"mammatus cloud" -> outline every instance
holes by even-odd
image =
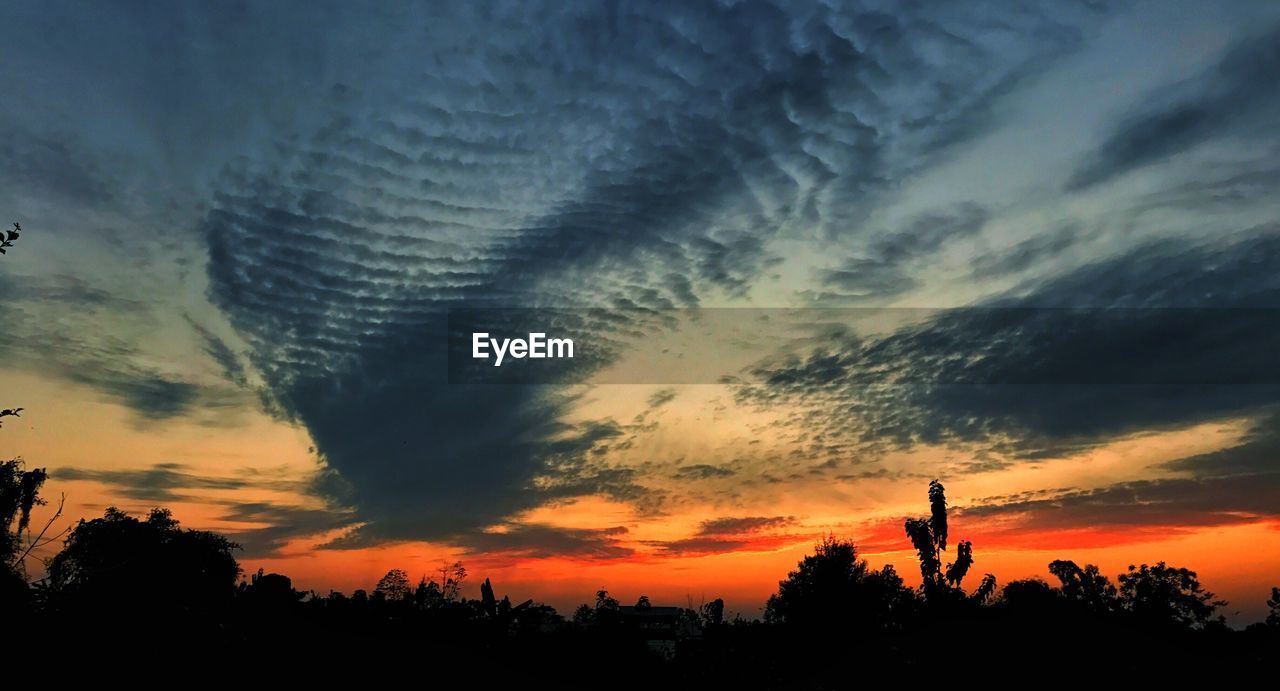
[[[928,6],[900,14],[858,9],[747,2],[733,5],[645,4],[519,5],[484,15],[454,7],[405,38],[416,53],[415,69],[332,90],[324,125],[313,131],[282,132],[276,152],[234,167],[224,176],[203,226],[209,249],[210,296],[250,344],[252,359],[286,414],[306,425],[328,463],[346,482],[363,528],[343,545],[399,539],[467,539],[521,511],[575,493],[603,492],[651,508],[657,499],[625,470],[598,464],[602,428],[560,423],[571,397],[550,388],[444,384],[442,322],[449,307],[530,306],[653,309],[695,305],[710,296],[739,296],[777,261],[769,246],[780,231],[845,237],[880,194],[989,122],[991,101],[1079,43],[1081,31],[1097,19],[1090,7],[1053,3],[1000,9],[1001,25],[990,24],[990,8]],[[886,259],[918,251],[900,238],[883,241]]]

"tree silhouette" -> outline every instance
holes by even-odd
[[[996,577],[992,574],[985,574],[978,587],[971,597],[977,602],[984,603],[990,602],[994,595],[997,585]]]
[[[0,427],[3,427],[3,418],[8,417],[21,417],[20,413],[25,409],[21,407],[9,408],[0,410]]]
[[[22,461],[17,459],[0,462],[0,608],[16,611],[20,608],[25,609],[29,595],[24,564],[25,558],[32,549],[43,543],[43,530],[34,539],[30,534],[29,527],[32,508],[45,502],[39,496],[39,491],[47,478],[47,474],[43,468],[26,470]]]
[[[1271,590],[1271,597],[1265,602],[1268,606],[1268,613],[1265,622],[1268,626],[1280,628],[1280,587],[1273,587]]]
[[[44,467],[27,470],[21,458],[0,462],[0,605],[11,608],[25,607],[30,592],[26,580],[25,560],[32,551],[56,540],[66,533],[47,537],[47,531],[62,514],[64,500],[60,500],[57,510],[40,531],[33,536],[30,531],[30,520],[33,507],[47,503],[39,494],[48,476]],[[13,229],[0,233],[0,254],[6,254],[20,236],[22,229],[19,223],[13,222]],[[0,408],[0,427],[7,417],[20,418],[24,407]]]
[[[13,247],[15,242],[20,236],[22,229],[18,222],[14,222],[12,229],[6,231],[0,235],[0,255],[7,254],[7,249]]]
[[[866,561],[858,558],[855,544],[829,536],[815,546],[814,553],[803,558],[796,569],[780,582],[778,592],[770,597],[766,605],[765,620],[770,623],[787,624],[824,631],[857,629],[882,630],[896,626],[909,614],[913,603],[910,593],[890,564],[878,571],[869,568]]]
[[[1162,561],[1153,566],[1142,564],[1139,568],[1129,564],[1127,573],[1119,575],[1120,604],[1145,624],[1166,627],[1186,627],[1201,628],[1223,621],[1222,616],[1214,617],[1217,609],[1226,605],[1226,601],[1216,600],[1212,592],[1204,590],[1198,580],[1196,572],[1183,568],[1169,567]]]
[[[441,575],[439,586],[441,597],[447,602],[453,602],[459,600],[462,586],[467,577],[467,571],[460,562],[454,562],[442,566],[439,571]]]
[[[411,595],[408,574],[402,569],[390,569],[376,584],[374,592],[386,600],[396,602],[408,600]]]
[[[480,587],[481,593],[481,607],[485,614],[491,618],[496,617],[498,613],[498,605],[490,579],[486,577]]]
[[[1011,581],[1001,591],[1001,603],[1008,609],[1025,613],[1042,614],[1052,609],[1058,597],[1053,588],[1041,578],[1028,578]]]
[[[953,599],[958,595],[963,595],[962,583],[973,564],[972,545],[969,541],[961,541],[956,544],[956,560],[942,569],[942,552],[947,551],[948,537],[947,507],[944,486],[936,479],[929,483],[928,495],[930,504],[930,518],[907,518],[904,524],[905,531],[917,553],[922,579],[922,590],[925,596],[934,600]],[[987,600],[995,590],[995,580],[993,574],[986,574],[977,594],[979,600]]]
[[[1065,599],[1074,603],[1091,613],[1098,614],[1110,613],[1118,610],[1120,606],[1117,589],[1096,565],[1086,565],[1083,569],[1070,560],[1055,560],[1049,564],[1048,569],[1061,583],[1061,591]]]
[[[619,620],[620,604],[615,598],[611,597],[608,591],[604,588],[597,590],[594,605],[583,604],[576,609],[573,619],[574,623],[580,626],[589,628],[602,627],[610,627],[616,625]]]
[[[83,614],[114,617],[116,623],[134,622],[144,624],[165,621],[193,624],[205,616],[219,614],[233,599],[240,570],[231,552],[239,546],[212,532],[182,529],[167,509],[155,509],[142,521],[110,506],[102,518],[79,521],[66,540],[64,549],[49,562],[46,590],[51,600],[63,611],[76,610]]]
[[[706,626],[720,626],[724,621],[724,602],[722,598],[718,598],[706,603],[701,608],[700,612],[703,624]]]
[[[237,600],[252,609],[260,613],[282,617],[286,611],[297,604],[306,595],[293,590],[292,581],[288,576],[276,573],[266,573],[260,568],[250,579],[249,583],[241,583],[237,595]]]

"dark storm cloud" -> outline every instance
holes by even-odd
[[[650,410],[658,408],[675,399],[678,393],[674,388],[666,388],[657,391],[646,400]]]
[[[725,517],[704,521],[699,525],[698,536],[733,534],[736,535],[760,532],[766,530],[787,527],[795,524],[795,518],[788,516],[753,516],[749,517]]]
[[[333,88],[314,118],[330,123],[313,131],[281,132],[277,149],[227,170],[203,226],[209,249],[210,295],[252,347],[251,358],[286,414],[306,425],[329,464],[341,476],[364,527],[342,545],[417,538],[462,540],[523,510],[577,493],[603,493],[655,511],[662,497],[638,482],[631,470],[600,465],[606,447],[627,442],[603,427],[562,425],[560,418],[573,400],[548,388],[445,384],[442,325],[447,308],[537,306],[652,310],[695,305],[710,297],[740,295],[777,262],[769,241],[783,229],[840,237],[854,232],[877,197],[989,122],[991,101],[1080,42],[1081,32],[1098,18],[1086,4],[923,6],[899,12],[748,2],[726,6],[698,3],[603,3],[442,7],[421,21],[404,21],[352,58],[369,77]],[[606,344],[583,371],[609,363],[626,341],[653,325],[617,314],[569,331]],[[901,236],[879,247],[887,258],[928,250]],[[377,44],[397,45],[394,60],[379,52]]]
[[[202,414],[206,422],[217,424],[217,416],[242,405],[244,398],[226,387],[195,381],[169,373],[150,365],[134,339],[125,339],[105,332],[95,324],[97,318],[116,311],[145,312],[140,303],[104,290],[76,277],[59,276],[39,278],[18,277],[0,274],[0,291],[8,296],[5,330],[0,330],[0,355],[8,366],[24,366],[83,385],[133,410],[141,422],[153,422],[190,414]]]
[[[99,367],[71,372],[69,378],[117,399],[144,418],[150,420],[163,420],[183,414],[199,403],[213,407],[231,407],[241,402],[234,397],[220,401],[207,399],[201,400],[202,388],[191,383],[169,379],[157,372],[139,368]]]
[[[733,469],[721,466],[716,466],[704,464],[695,464],[681,467],[671,476],[675,479],[682,480],[704,480],[716,478],[730,477],[736,474]]]
[[[76,310],[87,310],[100,309],[121,310],[138,309],[142,303],[113,293],[92,284],[81,277],[65,275],[19,277],[0,273],[0,291],[10,303],[43,303],[57,305]]]
[[[262,523],[260,527],[238,529],[234,527],[221,532],[240,545],[246,557],[274,556],[290,540],[349,527],[352,521],[348,511],[341,508],[311,508],[274,503],[237,501],[216,493],[224,491],[257,490],[293,493],[310,489],[310,483],[251,469],[243,470],[232,475],[216,476],[192,472],[190,466],[179,463],[159,463],[146,468],[109,470],[69,467],[55,469],[52,474],[56,480],[97,482],[107,485],[118,495],[153,506],[174,502],[203,504],[223,509],[219,519],[233,524]]]
[[[278,556],[289,541],[302,537],[308,537],[346,528],[351,524],[351,517],[343,511],[319,508],[311,508],[260,502],[233,502],[217,502],[228,509],[219,519],[231,523],[263,523],[261,527],[241,529],[232,528],[224,531],[228,538],[240,546],[246,558]]]
[[[946,243],[971,237],[980,232],[990,216],[987,210],[971,202],[948,209],[920,214],[897,230],[875,238],[861,254],[851,257],[835,268],[821,271],[817,278],[826,291],[808,296],[822,300],[838,299],[843,301],[887,297],[907,292],[916,287],[918,282],[912,277],[912,263],[938,252]]]
[[[648,543],[662,554],[668,556],[696,556],[745,551],[766,551],[808,537],[790,534],[784,530],[796,526],[795,518],[787,516],[727,517],[703,521],[696,532],[688,538],[670,541]]]
[[[98,470],[72,467],[56,469],[52,475],[56,480],[91,481],[112,485],[114,490],[131,499],[160,502],[166,502],[187,498],[186,490],[235,490],[251,486],[245,480],[233,477],[214,477],[195,474],[188,471],[188,466],[177,463],[160,463],[144,469]]]
[[[205,327],[199,324],[187,316],[186,320],[199,337],[203,351],[219,366],[225,379],[239,386],[243,387],[248,385],[246,368],[240,358],[230,346],[215,334]]]
[[[1164,479],[1121,483],[1097,489],[1069,491],[1052,496],[961,508],[955,512],[958,519],[988,520],[992,518],[1008,517],[1016,519],[1018,531],[1093,529],[1121,529],[1203,527],[1240,524],[1280,518],[1280,504],[1274,500],[1280,492],[1280,473],[1271,472],[1255,475],[1218,478]]]
[[[633,550],[620,544],[619,539],[629,531],[623,526],[599,529],[582,529],[566,528],[541,524],[520,524],[506,526],[502,532],[481,532],[471,533],[460,539],[460,545],[473,554],[485,554],[492,557],[505,558],[533,558],[565,557],[582,560],[603,560],[622,559],[635,554]]]
[[[1134,170],[1166,159],[1213,138],[1231,136],[1252,139],[1259,134],[1273,132],[1273,126],[1280,112],[1280,26],[1274,26],[1265,32],[1249,38],[1230,48],[1214,68],[1158,97],[1144,99],[1144,105],[1116,127],[1073,175],[1068,184],[1069,189],[1088,188]]]
[[[1052,260],[1080,243],[1085,235],[1079,225],[1070,223],[1033,236],[999,252],[987,253],[974,258],[972,262],[972,270],[975,278],[988,278],[1021,273],[1045,261]]]
[[[0,178],[8,188],[24,190],[27,194],[44,195],[65,202],[69,200],[89,206],[99,206],[111,203],[117,197],[109,174],[103,170],[99,161],[66,131],[48,136],[32,132],[10,122],[0,122]]]
[[[943,311],[882,338],[846,336],[811,352],[754,370],[755,383],[742,387],[739,399],[764,404],[798,402],[802,411],[794,421],[819,433],[854,439],[863,444],[978,443],[1022,457],[1052,456],[1137,430],[1167,428],[1228,416],[1253,414],[1280,399],[1277,359],[1280,348],[1280,231],[1273,226],[1251,230],[1254,237],[1224,247],[1171,240],[1141,246],[1126,254],[1095,263],[976,308]]]
[[[1265,474],[1280,470],[1280,415],[1271,414],[1254,421],[1248,432],[1239,444],[1214,451],[1174,460],[1161,465],[1164,469],[1181,472],[1186,472],[1198,477],[1218,478],[1254,474]]]

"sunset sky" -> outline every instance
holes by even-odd
[[[40,524],[65,494],[62,527],[113,505],[134,513],[167,506],[184,525],[231,535],[245,571],[281,571],[301,589],[369,589],[391,567],[420,577],[455,559],[503,593],[570,608],[605,587],[621,600],[683,605],[723,596],[730,611],[756,617],[779,579],[826,533],[855,539],[868,560],[920,581],[901,521],[927,512],[927,482],[941,478],[953,508],[951,536],[973,541],[976,575],[1045,576],[1051,559],[1096,563],[1114,578],[1128,564],[1162,560],[1197,570],[1237,625],[1260,619],[1269,590],[1280,578],[1280,94],[1280,4],[1272,2],[830,2],[540,2],[395,4],[6,2],[0,13],[0,222],[21,221],[26,233],[0,261],[0,406],[26,408],[0,428],[0,455],[50,469]],[[570,372],[531,359],[502,367],[536,383],[496,383],[459,377],[448,352],[447,316],[475,308],[521,308],[508,335],[562,328],[582,349]]]

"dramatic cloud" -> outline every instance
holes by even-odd
[[[352,519],[348,511],[337,507],[309,507],[234,499],[235,493],[246,490],[255,490],[296,494],[311,491],[314,481],[292,479],[279,474],[253,469],[242,469],[231,475],[211,475],[194,472],[190,465],[178,463],[159,463],[146,468],[110,470],[73,467],[56,468],[51,475],[57,480],[98,482],[108,485],[116,495],[147,504],[147,508],[177,502],[203,504],[221,508],[220,520],[233,524],[260,524],[254,527],[225,529],[221,531],[240,546],[245,557],[275,556],[291,540],[351,527]]]
[[[396,59],[413,70],[364,70],[377,77],[333,86],[312,130],[280,132],[274,152],[236,164],[222,178],[203,228],[208,243],[210,296],[250,345],[252,360],[286,414],[307,426],[330,467],[342,476],[364,527],[347,544],[403,539],[468,539],[520,511],[578,492],[602,492],[653,509],[655,495],[623,469],[597,463],[608,440],[559,422],[573,399],[548,388],[445,384],[445,311],[462,307],[596,307],[650,310],[699,304],[708,297],[738,297],[779,261],[770,244],[780,231],[833,238],[854,234],[876,198],[990,122],[992,100],[1074,47],[1096,17],[1090,8],[1057,3],[1001,9],[998,25],[989,20],[991,8],[925,6],[906,13],[748,2],[730,6],[678,3],[441,8],[428,22],[405,22]],[[884,238],[875,251],[887,262],[935,249],[947,237],[982,221],[971,212],[956,224],[945,220],[923,238]],[[578,326],[598,340],[635,333],[643,324],[607,321]],[[617,353],[606,346],[585,367],[605,365]]]
[[[619,544],[618,540],[628,532],[625,527],[618,527],[599,529],[571,529],[539,524],[510,525],[499,531],[488,531],[469,534],[460,540],[462,545],[473,554],[483,554],[491,559],[510,560],[528,558],[564,557],[588,561],[622,559],[632,555],[634,550]]]
[[[1104,532],[1133,528],[1136,535],[1150,535],[1141,529],[1152,528],[1172,531],[1187,528],[1238,524],[1280,518],[1280,506],[1273,500],[1280,490],[1280,473],[1272,472],[1253,476],[1195,479],[1165,479],[1122,483],[1098,489],[1071,491],[1048,497],[987,505],[967,506],[957,511],[957,521],[972,520],[977,526],[999,526],[997,519],[1009,519],[1013,532],[1033,532],[1090,529]]]
[[[1216,137],[1252,138],[1261,131],[1272,131],[1280,104],[1280,93],[1274,88],[1280,77],[1280,25],[1234,46],[1213,69],[1156,97],[1144,99],[1144,105],[1108,135],[1088,161],[1075,172],[1068,183],[1069,189],[1080,189],[1094,186],[1136,169],[1162,161]]]
[[[134,315],[137,323],[131,330],[142,331],[149,326],[150,316],[139,302],[92,285],[80,278],[58,275],[25,279],[0,273],[0,294],[6,295],[6,328],[0,332],[0,357],[8,367],[22,367],[52,374],[88,387],[103,396],[130,408],[142,422],[155,422],[190,414],[200,415],[205,422],[217,423],[217,416],[245,405],[246,397],[230,387],[163,370],[153,364],[139,344],[140,333],[113,334],[96,327],[98,321],[120,311]]]
[[[701,523],[696,533],[687,538],[671,541],[650,543],[662,556],[696,556],[743,551],[766,551],[811,538],[808,534],[794,534],[787,531],[796,525],[796,519],[788,516],[753,516],[749,517],[727,517],[708,520]]]
[[[672,477],[679,480],[703,480],[724,477],[729,477],[735,475],[735,471],[733,469],[721,466],[716,466],[704,464],[694,464],[679,467]]]
[[[911,269],[914,262],[938,252],[946,243],[972,237],[981,231],[989,216],[986,210],[969,202],[948,210],[921,214],[897,231],[874,238],[863,255],[851,257],[838,267],[820,272],[819,280],[826,290],[809,296],[819,300],[838,300],[842,303],[891,296],[909,291],[918,285]]]
[[[1280,231],[1271,227],[1254,229],[1249,238],[1227,246],[1168,241],[1143,246],[1127,254],[1093,264],[980,307],[944,311],[883,337],[848,337],[754,371],[755,381],[740,388],[740,400],[766,405],[797,403],[803,412],[795,421],[830,435],[872,444],[980,443],[1023,457],[1061,454],[1077,446],[1144,429],[1176,427],[1210,419],[1252,413],[1280,400],[1275,353],[1280,352],[1280,279],[1273,259],[1280,255]]]
[[[219,519],[234,524],[253,523],[262,524],[258,527],[222,531],[240,547],[245,557],[279,556],[290,541],[302,537],[309,537],[347,528],[351,523],[351,516],[343,511],[321,508],[311,508],[260,502],[244,502],[229,501],[220,503],[227,508]]]
[[[53,474],[55,478],[63,480],[84,480],[111,484],[121,494],[132,499],[144,501],[165,502],[188,498],[184,490],[233,490],[247,488],[252,484],[243,479],[234,477],[211,477],[188,472],[188,466],[177,463],[161,463],[145,469],[121,470],[98,470],[72,467],[56,469]]]

